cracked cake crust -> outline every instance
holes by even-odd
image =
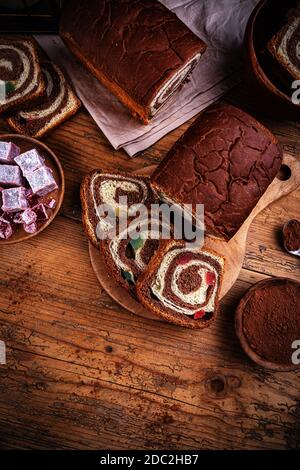
[[[225,104],[219,104],[206,109],[185,133],[175,144],[155,171],[151,179],[151,184],[160,197],[165,200],[177,204],[192,204],[194,215],[196,204],[204,204],[205,225],[207,233],[228,240],[235,234],[248,216],[278,172],[282,162],[282,151],[277,139],[270,131],[245,112],[233,106]]]

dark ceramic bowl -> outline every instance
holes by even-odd
[[[300,105],[293,104],[291,97],[294,91],[291,87],[292,80],[286,80],[282,73],[283,71],[267,50],[267,43],[273,36],[283,25],[285,21],[287,11],[296,6],[298,0],[285,0],[284,2],[272,0],[261,0],[252,13],[248,22],[245,35],[244,48],[245,78],[248,92],[251,98],[253,109],[258,112],[270,117],[281,119],[300,120]]]

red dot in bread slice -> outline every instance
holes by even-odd
[[[198,319],[203,317],[205,314],[206,313],[205,310],[201,310],[197,311],[194,315],[194,319]]]
[[[205,277],[207,286],[208,285],[214,285],[216,281],[216,276],[214,272],[208,271],[207,270]]]

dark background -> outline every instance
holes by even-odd
[[[63,4],[63,0],[0,0],[0,29],[1,33],[58,33],[60,12]]]

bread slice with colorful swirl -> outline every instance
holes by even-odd
[[[46,90],[43,96],[35,103],[26,105],[19,110],[8,117],[7,121],[10,127],[17,132],[36,138],[40,138],[66,120],[77,112],[81,105],[80,101],[75,94],[71,87],[67,82],[63,73],[57,65],[49,61],[42,62],[42,70],[46,84]]]
[[[105,228],[106,221],[100,215],[99,207],[104,204],[108,205],[115,211],[117,216],[120,210],[127,211],[133,204],[143,204],[147,207],[158,201],[150,186],[149,177],[145,176],[130,175],[129,173],[106,172],[96,169],[86,176],[82,182],[80,192],[82,207],[82,217],[84,229],[89,239],[95,247],[100,247],[99,235],[98,231]],[[127,206],[122,206],[120,197],[127,197]]]
[[[36,45],[33,39],[28,37],[4,35],[0,37],[0,113],[14,109],[22,104],[33,100],[41,96],[45,91],[45,81],[42,74]]]
[[[138,298],[145,307],[155,314],[172,323],[189,328],[204,328],[209,326],[216,316],[218,309],[218,302],[224,267],[224,258],[211,250],[187,245],[184,241],[172,240],[162,242],[161,247],[152,258],[147,268],[139,278],[136,288]]]
[[[163,241],[162,240],[162,222],[157,220],[150,220],[150,210],[147,218],[141,220],[137,218],[129,220],[128,226],[113,237],[101,240],[100,246],[108,272],[113,276],[117,283],[127,290],[134,296],[136,296],[136,283],[148,265],[152,257],[156,252]],[[170,226],[166,224],[164,229],[168,230],[170,235],[172,230]]]

